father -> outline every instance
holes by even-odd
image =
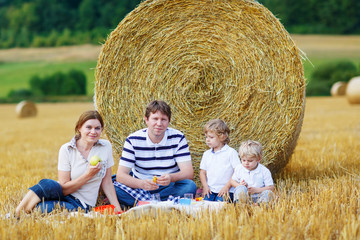
[[[183,197],[184,193],[196,193],[196,184],[192,181],[194,173],[188,145],[183,133],[175,129],[168,127],[171,117],[171,108],[165,101],[155,100],[148,105],[145,112],[145,121],[147,128],[135,132],[129,135],[124,144],[123,150],[114,184],[118,199],[120,203],[126,206],[134,206],[136,200],[146,200],[150,194],[159,193],[161,200],[167,200],[170,195]],[[154,175],[158,177],[156,183],[153,180]]]

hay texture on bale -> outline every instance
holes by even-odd
[[[299,49],[276,17],[262,5],[254,1],[244,0],[227,1],[223,0],[149,0],[142,3],[124,18],[110,35],[101,50],[97,64],[95,88],[95,105],[105,119],[105,130],[117,153],[121,153],[123,144],[128,134],[145,127],[144,120],[144,109],[151,100],[160,99],[168,102],[172,109],[171,126],[183,132],[187,138],[192,156],[196,178],[203,152],[208,149],[204,140],[203,126],[209,119],[220,118],[227,123],[231,131],[229,145],[238,150],[241,141],[249,139],[260,141],[264,147],[263,163],[274,173],[283,168],[294,150],[301,127],[304,112],[305,92],[305,82]]]
[[[360,76],[358,76],[353,78],[352,78],[347,85],[346,91],[346,95],[347,99],[350,104],[360,104]]]
[[[334,83],[331,88],[331,96],[344,96],[346,94],[346,90],[347,84],[348,83],[340,81],[335,83]]]
[[[16,109],[16,113],[19,119],[20,118],[35,117],[37,113],[37,108],[35,104],[31,101],[21,101],[21,102],[17,104]]]

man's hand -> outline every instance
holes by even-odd
[[[142,180],[141,188],[148,191],[156,190],[160,187],[151,180],[153,179],[144,179],[146,180]]]
[[[171,182],[171,176],[168,174],[164,174],[166,175],[163,175],[157,178],[157,184],[164,186],[168,186]]]

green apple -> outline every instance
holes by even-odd
[[[95,155],[91,157],[90,160],[90,164],[94,166],[96,166],[98,162],[101,162],[101,158],[99,156]]]

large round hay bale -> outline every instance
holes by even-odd
[[[347,85],[346,91],[346,95],[347,99],[350,104],[360,104],[360,76],[358,76],[353,78],[352,78]]]
[[[346,94],[346,90],[347,84],[348,83],[340,81],[335,83],[334,83],[331,88],[331,95],[334,96],[344,96]]]
[[[95,87],[95,105],[105,119],[106,133],[113,144],[115,151],[120,154],[127,135],[136,130],[144,127],[144,108],[151,100],[162,99],[169,103],[173,111],[172,126],[184,132],[188,140],[193,159],[196,175],[203,152],[207,149],[202,128],[209,119],[219,118],[225,121],[231,130],[230,145],[238,150],[241,140],[252,139],[261,142],[264,146],[263,162],[274,173],[285,166],[295,147],[300,131],[304,112],[305,94],[305,83],[301,58],[297,46],[277,18],[261,4],[248,0],[171,0],[149,0],[143,2],[123,19],[104,44],[98,59]]]
[[[36,104],[31,101],[21,101],[21,102],[17,104],[16,109],[16,113],[19,118],[33,117],[36,116],[37,112]]]

